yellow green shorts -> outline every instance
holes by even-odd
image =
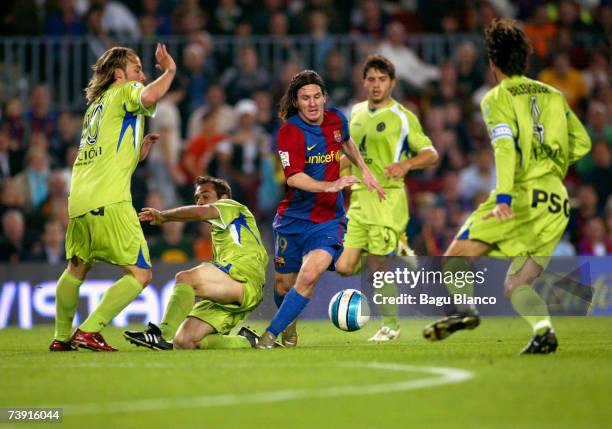
[[[224,334],[229,332],[238,324],[245,320],[249,313],[260,304],[263,298],[263,286],[259,272],[255,277],[237,270],[233,267],[227,272],[225,267],[215,263],[218,268],[227,273],[234,279],[242,283],[244,290],[243,304],[222,304],[207,300],[202,300],[196,303],[189,314],[189,316],[197,318],[209,324],[216,329],[217,333]]]
[[[377,194],[364,189],[354,191],[351,197],[351,202],[347,213],[348,221],[344,242],[346,248],[360,249],[372,255],[382,256],[395,254],[400,236],[404,233],[408,222],[408,210],[406,193],[403,188],[385,189],[386,199],[382,202],[378,200]]]
[[[119,266],[136,265],[142,268],[152,268],[147,244],[135,210],[129,200],[100,208],[69,220],[66,237],[66,258],[70,259],[76,255],[86,263],[91,265],[101,261]]]
[[[569,203],[567,191],[559,178],[551,175],[533,181],[516,184],[512,192],[512,201],[511,206],[514,213],[514,218],[500,222],[493,217],[486,220],[482,218],[496,206],[496,194],[492,193],[486,201],[481,204],[464,223],[457,236],[458,240],[466,239],[479,240],[492,246],[490,256],[523,257],[530,257],[539,265],[545,268],[556,246],[566,229],[569,218]],[[518,257],[516,265],[522,266],[524,262]]]

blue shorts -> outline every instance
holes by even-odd
[[[340,218],[320,223],[297,219],[283,219],[283,225],[274,227],[275,249],[275,256],[274,260],[276,273],[296,273],[300,271],[303,256],[315,249],[320,249],[329,253],[334,260],[328,269],[334,271],[335,263],[342,252],[344,235],[346,231],[346,216]]]

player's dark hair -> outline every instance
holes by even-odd
[[[114,71],[118,68],[126,71],[128,61],[137,61],[138,56],[132,49],[124,47],[113,47],[102,54],[92,67],[94,73],[85,90],[87,104],[90,104],[106,91],[115,81]]]
[[[195,187],[206,184],[211,183],[214,185],[215,192],[218,198],[225,194],[231,199],[232,197],[231,187],[226,180],[209,176],[198,176],[195,181]]]
[[[495,19],[485,30],[485,43],[488,56],[495,66],[501,70],[506,76],[521,75],[525,74],[528,58],[532,51],[532,46],[529,39],[526,34],[514,21],[505,19]]]
[[[378,54],[374,54],[367,57],[365,62],[363,66],[363,78],[365,79],[367,73],[370,69],[374,69],[387,74],[391,80],[395,80],[395,68],[392,62],[382,55]]]
[[[290,117],[298,113],[297,102],[297,95],[300,88],[310,84],[314,84],[319,86],[324,96],[328,95],[323,80],[318,73],[312,70],[303,70],[292,77],[291,81],[287,90],[279,102],[279,117],[284,121]]]

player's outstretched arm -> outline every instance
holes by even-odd
[[[380,200],[384,200],[386,196],[384,191],[379,183],[365,163],[352,139],[349,139],[344,142],[342,147],[345,155],[353,164],[359,168],[363,176],[363,182],[370,191],[376,191]]]
[[[154,105],[165,95],[169,88],[176,73],[176,65],[171,55],[169,54],[165,45],[158,43],[155,54],[157,63],[156,67],[164,73],[144,88],[141,95],[141,101],[143,106],[148,109],[150,107]]]
[[[146,207],[142,209],[138,215],[140,221],[145,222],[149,222],[153,225],[159,225],[168,222],[177,222],[200,221],[217,218],[219,217],[219,213],[218,209],[210,205],[204,206],[193,205],[189,206],[184,206],[172,209],[162,211],[152,208]]]
[[[418,154],[412,158],[403,161],[392,163],[385,167],[385,176],[389,178],[400,179],[404,177],[409,171],[423,169],[434,165],[438,162],[439,158],[437,151],[432,147],[427,147],[418,152]]]
[[[305,173],[301,172],[292,175],[287,180],[287,184],[290,186],[304,191],[317,193],[324,192],[337,192],[347,187],[349,187],[360,182],[359,179],[354,176],[343,176],[333,182],[325,181],[321,181],[314,179]]]
[[[147,157],[152,146],[155,143],[159,140],[160,136],[159,134],[148,134],[143,138],[143,142],[140,151],[139,162],[143,161]]]

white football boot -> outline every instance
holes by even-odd
[[[399,327],[396,329],[392,329],[386,326],[382,326],[368,341],[379,342],[385,342],[392,341],[398,339],[400,335],[400,331]]]

